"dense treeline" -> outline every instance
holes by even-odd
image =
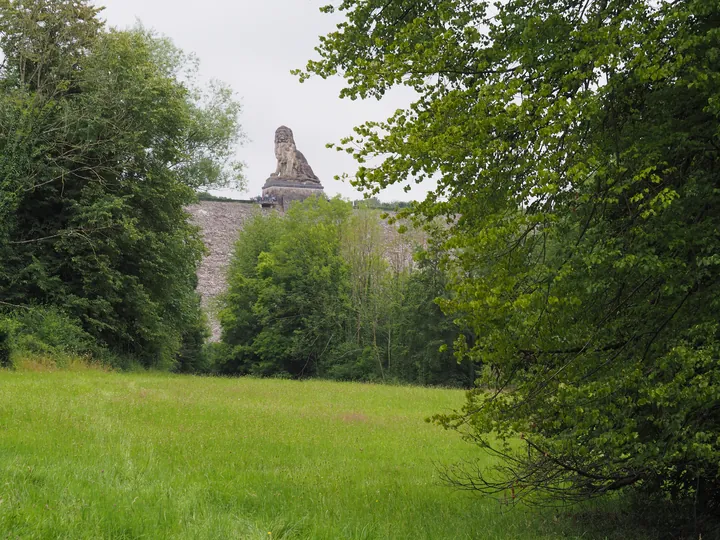
[[[448,219],[446,268],[452,295],[442,304],[445,312],[460,319],[478,337],[473,343],[457,341],[458,355],[487,364],[482,390],[470,394],[464,410],[438,420],[500,458],[501,466],[491,471],[461,465],[448,476],[464,487],[531,501],[577,501],[631,488],[646,500],[671,501],[681,517],[693,516],[696,537],[704,517],[720,514],[720,72],[720,11],[718,3],[704,0],[649,1],[599,0],[548,2],[544,0],[479,1],[343,0],[322,9],[345,15],[336,31],[323,38],[303,77],[343,75],[348,83],[340,95],[350,97],[383,96],[393,85],[408,85],[418,94],[415,103],[383,122],[368,122],[340,144],[360,165],[354,184],[373,194],[389,184],[434,181],[428,199],[409,210],[422,219]]]
[[[291,206],[286,215],[258,215],[244,227],[236,246],[229,273],[229,290],[223,301],[221,316],[223,331],[222,343],[216,352],[217,369],[222,373],[302,377],[315,376],[345,380],[400,381],[424,384],[469,386],[475,380],[472,363],[459,364],[451,352],[452,343],[458,338],[458,329],[440,310],[435,300],[445,294],[445,277],[439,267],[438,255],[430,248],[413,253],[421,238],[413,239],[411,233],[386,239],[379,212],[366,208],[352,210],[352,204],[336,199],[312,198]]]
[[[407,209],[412,206],[412,202],[406,201],[397,201],[385,202],[381,201],[376,197],[369,197],[364,199],[354,200],[353,205],[357,207],[363,207],[391,211],[395,211],[403,209]]]
[[[57,352],[64,332],[79,352],[137,361],[146,366],[170,368],[193,360],[206,333],[196,289],[196,268],[205,250],[196,227],[190,225],[184,206],[194,201],[198,185],[239,181],[239,168],[229,161],[239,136],[237,119],[238,107],[229,90],[218,84],[205,91],[194,84],[195,62],[168,42],[142,29],[123,31],[106,28],[91,3],[83,0],[1,0],[0,5],[0,47],[4,59],[0,69],[0,309],[0,340],[5,350],[16,345]]]

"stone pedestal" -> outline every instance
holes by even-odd
[[[318,182],[304,182],[294,179],[274,177],[269,177],[262,189],[262,195],[264,200],[273,200],[275,204],[285,210],[294,201],[301,201],[313,196],[322,196],[324,193],[324,187]]]

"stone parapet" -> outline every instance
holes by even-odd
[[[289,204],[296,201],[302,201],[312,196],[321,196],[325,193],[322,184],[311,182],[306,183],[272,177],[267,180],[262,190],[263,198],[271,198],[275,200],[277,205],[284,209],[288,208]]]
[[[288,179],[276,177],[271,177],[266,180],[265,186],[264,184],[263,189],[264,190],[271,187],[287,187],[317,190],[324,190],[323,186],[318,182],[301,182],[295,179]]]

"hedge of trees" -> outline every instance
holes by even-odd
[[[63,328],[73,335],[87,335],[87,351],[160,368],[173,368],[199,354],[205,330],[196,289],[196,268],[205,250],[197,228],[191,225],[184,207],[194,200],[198,185],[240,182],[239,167],[231,161],[239,136],[238,105],[228,89],[218,84],[205,89],[195,84],[196,62],[165,40],[141,28],[124,32],[106,28],[92,2],[81,0],[1,0],[0,5],[0,48],[4,60],[0,66],[0,310],[0,338],[5,349],[22,344],[24,334],[49,334],[41,328]]]
[[[398,381],[436,385],[471,386],[475,377],[472,362],[458,363],[452,352],[452,343],[458,338],[459,328],[440,311],[435,299],[445,294],[446,279],[439,266],[439,256],[430,249],[418,250],[413,263],[413,240],[406,237],[391,239],[385,237],[379,212],[368,208],[353,210],[352,204],[336,199],[311,198],[293,205],[286,214],[259,214],[245,226],[237,242],[229,273],[229,286],[220,315],[223,330],[222,342],[215,354],[216,368],[220,373],[299,377],[316,376],[341,380]],[[398,260],[392,242],[404,244],[404,260]]]

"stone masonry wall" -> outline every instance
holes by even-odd
[[[254,215],[258,213],[272,211],[268,209],[263,209],[257,204],[229,202],[201,201],[200,203],[189,206],[187,210],[191,213],[193,222],[201,227],[205,243],[209,253],[202,262],[198,272],[198,289],[201,295],[204,308],[209,315],[212,334],[211,340],[216,341],[220,339],[220,327],[215,312],[214,300],[226,289],[226,271],[231,258],[234,244],[245,222]]]

